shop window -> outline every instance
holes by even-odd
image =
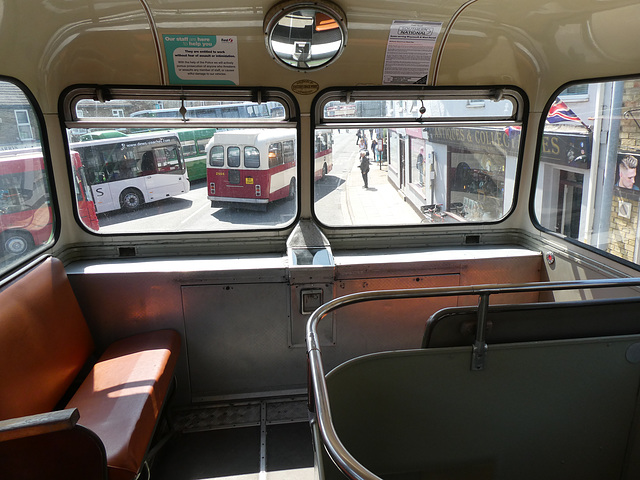
[[[498,219],[503,215],[505,158],[499,155],[494,155],[457,149],[452,149],[449,158],[449,203],[455,211],[463,211],[469,220],[480,221],[489,221]]]

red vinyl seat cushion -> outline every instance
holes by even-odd
[[[105,447],[110,480],[133,479],[141,465],[160,413],[163,402],[169,389],[180,346],[180,335],[172,330],[160,330],[122,339],[112,344],[100,358],[89,375],[69,402],[66,408],[78,408],[80,415],[79,424],[88,428],[99,436]]]

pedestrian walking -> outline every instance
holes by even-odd
[[[368,175],[370,168],[370,164],[368,151],[365,149],[360,149],[360,161],[359,168],[360,168],[364,184],[362,188],[368,189]]]

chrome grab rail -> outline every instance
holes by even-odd
[[[478,370],[482,369],[487,347],[484,338],[486,314],[489,303],[489,295],[496,294],[560,290],[624,287],[640,286],[640,277],[597,280],[583,280],[556,282],[536,282],[517,284],[504,284],[450,287],[439,287],[399,290],[380,290],[355,293],[336,298],[324,304],[314,311],[307,322],[306,331],[306,339],[309,368],[309,407],[314,413],[327,453],[347,477],[353,480],[382,480],[357,461],[343,445],[337,435],[332,420],[319,340],[317,332],[317,326],[321,319],[332,311],[347,305],[374,300],[452,296],[478,295],[480,298],[478,310],[478,322],[476,338],[473,348],[472,369]]]

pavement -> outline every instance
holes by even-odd
[[[424,217],[415,210],[409,202],[405,201],[405,197],[388,179],[388,166],[387,162],[382,162],[382,166],[376,162],[371,162],[368,178],[368,189],[363,188],[364,184],[358,163],[354,157],[353,165],[346,179],[346,193],[349,216],[353,225],[401,225],[421,223]]]

